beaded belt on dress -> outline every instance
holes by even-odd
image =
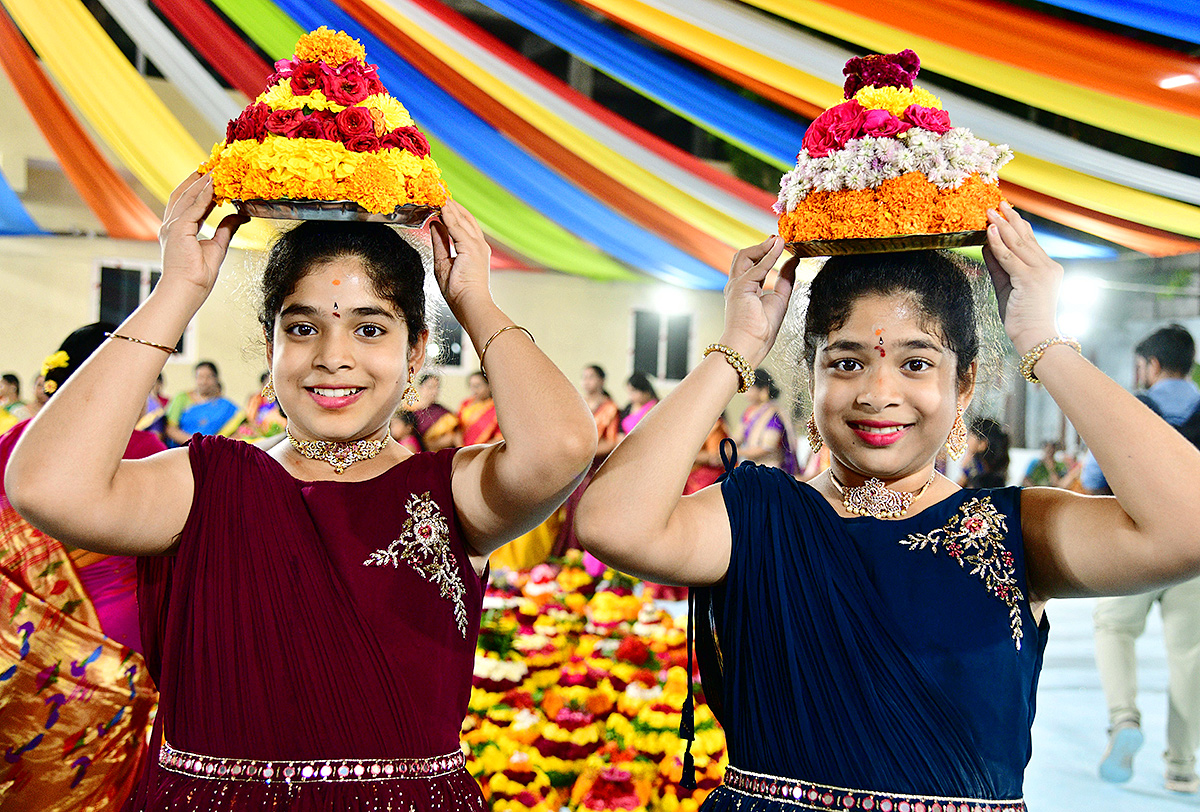
[[[207,779],[259,782],[316,783],[353,782],[433,778],[451,774],[463,768],[467,762],[461,750],[446,755],[420,758],[374,759],[324,759],[297,761],[274,761],[204,756],[176,749],[164,740],[158,756],[159,765],[170,772]]]
[[[868,812],[1027,812],[1023,800],[990,800],[932,796],[882,792],[843,788],[746,771],[727,765],[723,785],[738,792],[806,809],[829,810],[864,810]]]

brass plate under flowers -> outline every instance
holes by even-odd
[[[247,216],[272,219],[380,222],[402,227],[418,229],[423,227],[441,211],[438,207],[410,204],[399,206],[391,213],[381,213],[369,212],[357,203],[352,201],[292,200],[274,200],[253,199],[233,202],[238,212]]]
[[[986,230],[928,234],[902,235],[888,237],[817,240],[786,243],[787,249],[799,257],[816,257],[842,255],[951,248],[986,244]]]

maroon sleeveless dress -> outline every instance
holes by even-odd
[[[485,809],[480,790],[464,768],[458,735],[468,704],[483,588],[470,563],[453,508],[450,473],[454,450],[416,455],[364,482],[298,481],[265,452],[248,444],[214,436],[193,438],[189,451],[195,482],[194,503],[174,555],[139,559],[139,599],[145,656],[161,695],[147,767],[126,811],[189,810],[400,810],[450,812]]]

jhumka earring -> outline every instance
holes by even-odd
[[[413,378],[410,376],[402,395],[402,405],[408,408],[415,406],[419,400],[419,394],[413,383]]]
[[[265,402],[274,402],[276,399],[276,393],[273,384],[273,376],[269,376],[268,381],[261,391],[261,396]]]
[[[810,414],[807,423],[807,438],[813,454],[819,452],[823,445],[823,441],[818,431],[816,424],[814,415]]]
[[[955,421],[948,436],[946,443],[947,453],[952,459],[957,460],[961,458],[966,451],[967,441],[967,429],[962,418],[963,410],[961,406],[957,410]]]

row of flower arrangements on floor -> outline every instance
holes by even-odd
[[[494,812],[551,812],[565,807],[571,810],[633,810],[637,812],[693,812],[720,780],[726,761],[724,736],[696,685],[696,790],[681,786],[683,747],[677,731],[689,681],[685,631],[670,614],[641,592],[636,581],[610,570],[598,580],[589,575],[577,553],[558,563],[542,565],[527,573],[501,573],[488,592],[476,659],[474,685],[462,740],[470,747],[468,768],[479,781]]]

